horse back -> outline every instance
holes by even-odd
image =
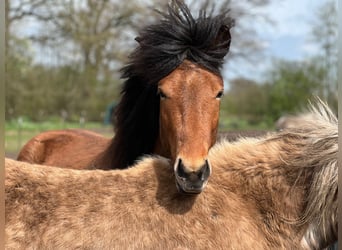
[[[28,141],[23,147],[19,153],[17,159],[18,161],[22,161],[34,164],[39,164],[51,166],[57,166],[65,168],[82,169],[88,169],[93,167],[94,160],[109,144],[111,140],[97,133],[91,131],[79,129],[68,129],[66,130],[58,130],[42,132]]]

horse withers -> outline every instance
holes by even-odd
[[[231,38],[230,29],[233,25],[233,21],[227,10],[215,16],[206,14],[204,10],[200,11],[196,19],[182,0],[173,0],[168,7],[168,13],[161,13],[162,18],[156,23],[147,27],[140,32],[137,40],[139,45],[130,56],[130,61],[122,70],[122,77],[126,79],[123,85],[121,99],[117,106],[115,116],[116,126],[115,135],[112,140],[103,138],[99,145],[90,145],[84,142],[91,137],[82,137],[78,142],[77,135],[70,135],[74,131],[69,131],[70,139],[65,136],[65,131],[57,132],[45,132],[33,138],[24,146],[17,160],[62,167],[76,168],[121,169],[133,165],[136,160],[147,154],[158,154],[170,159],[173,163],[176,183],[180,191],[188,193],[200,193],[206,185],[211,172],[211,166],[207,156],[209,150],[216,140],[219,114],[220,100],[223,93],[223,82],[220,72],[225,56],[229,50]],[[61,151],[65,152],[61,160]],[[63,143],[59,143],[61,136]],[[43,159],[38,162],[34,159]]]

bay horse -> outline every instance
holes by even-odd
[[[160,13],[162,17],[160,21],[143,29],[135,40],[140,44],[130,56],[130,61],[122,70],[122,77],[126,79],[123,86],[121,99],[116,109],[116,131],[112,140],[104,138],[95,138],[99,145],[91,142],[91,137],[74,130],[64,131],[45,132],[31,139],[22,149],[17,159],[26,162],[63,167],[75,168],[122,169],[132,165],[138,158],[148,154],[157,154],[171,159],[174,165],[174,169],[177,185],[182,192],[193,193],[201,192],[206,184],[211,172],[211,166],[207,157],[209,149],[216,142],[220,103],[220,99],[223,94],[223,81],[220,72],[225,56],[229,50],[231,38],[230,29],[234,23],[233,19],[229,16],[229,10],[215,16],[209,15],[202,8],[197,18],[193,17],[188,7],[180,0],[173,0],[168,6],[168,13]]]
[[[122,170],[78,170],[37,165],[6,159],[5,196],[6,211],[5,215],[6,249],[184,249],[322,249],[337,239],[338,154],[338,136],[337,119],[326,107],[322,106],[313,110],[315,120],[302,120],[300,126],[269,134],[261,138],[248,138],[233,142],[223,141],[213,146],[208,155],[214,170],[206,189],[198,195],[185,195],[178,192],[174,184],[174,173],[170,165],[170,161],[161,157],[148,157],[136,163],[134,167]]]

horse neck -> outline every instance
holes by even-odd
[[[210,153],[210,158],[213,169],[213,174],[208,183],[219,183],[221,189],[224,188],[229,192],[233,192],[246,199],[246,203],[253,207],[256,203],[259,210],[270,227],[266,232],[271,234],[277,225],[284,225],[284,228],[292,228],[291,223],[286,223],[296,221],[299,217],[301,212],[305,205],[303,201],[306,191],[303,187],[308,177],[307,175],[300,175],[300,170],[287,165],[291,158],[300,154],[297,145],[292,146],[291,151],[285,140],[280,139],[260,140],[251,138],[243,140],[233,144],[229,143],[223,143],[220,147],[215,147]],[[298,235],[304,235],[304,227],[298,227]]]
[[[100,155],[96,161],[96,168],[115,169],[121,169],[129,167],[137,160],[144,155],[153,153],[156,142],[159,132],[159,98],[157,95],[157,84],[148,84],[138,77],[130,77],[124,84],[121,99],[116,109],[116,122],[115,135],[107,149]]]
[[[170,159],[172,158],[171,151],[170,147],[164,143],[162,143],[162,140],[159,135],[156,139],[156,143],[152,153]]]

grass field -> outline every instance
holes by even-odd
[[[101,123],[91,122],[81,124],[74,122],[48,121],[37,123],[25,120],[17,120],[15,121],[6,121],[5,126],[5,155],[12,158],[16,157],[19,151],[24,144],[30,139],[43,131],[52,130],[66,129],[79,128],[91,130],[99,133],[107,137],[113,137],[113,130],[111,126],[105,126]]]

